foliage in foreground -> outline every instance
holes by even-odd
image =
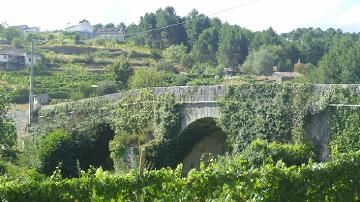
[[[87,169],[91,166],[102,167],[105,169],[112,169],[112,163],[110,159],[109,142],[113,137],[113,131],[108,124],[100,123],[92,123],[93,125],[85,129],[79,130],[75,130],[71,133],[64,130],[57,129],[45,136],[43,138],[40,142],[39,148],[40,170],[44,173],[49,175],[54,172],[57,166],[61,165],[61,174],[64,176],[78,176],[80,169]]]
[[[313,163],[306,165],[287,167],[280,162],[276,164],[268,164],[255,169],[248,169],[247,163],[242,158],[236,157],[220,159],[217,163],[212,163],[206,168],[202,167],[199,171],[192,170],[187,177],[182,177],[180,166],[176,170],[166,169],[147,171],[142,178],[133,172],[122,175],[114,175],[98,169],[95,173],[83,173],[80,178],[62,179],[56,173],[51,177],[40,181],[29,177],[19,180],[7,180],[5,176],[0,178],[0,200],[5,201],[109,201],[113,199],[120,201],[135,201],[139,194],[144,201],[225,201],[358,201],[360,194],[360,152],[343,155],[330,162],[317,164]]]
[[[245,159],[249,162],[250,165],[254,167],[258,167],[264,164],[275,162],[281,160],[288,166],[296,165],[299,166],[307,163],[310,159],[314,159],[315,156],[310,147],[304,144],[297,144],[293,145],[287,144],[282,144],[275,142],[269,143],[264,140],[254,140],[251,144],[247,146],[245,150],[241,153]]]

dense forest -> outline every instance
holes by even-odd
[[[187,65],[193,72],[206,73],[220,71],[225,67],[238,69],[243,74],[267,75],[272,73],[272,67],[276,65],[279,71],[298,71],[308,76],[309,81],[321,83],[353,83],[359,81],[359,34],[353,33],[344,33],[340,30],[330,28],[324,31],[318,28],[300,28],[288,33],[278,34],[270,27],[265,31],[254,32],[238,25],[231,25],[216,18],[210,18],[194,9],[185,17],[177,16],[174,8],[169,7],[158,10],[154,13],[147,13],[140,18],[139,24],[131,24],[125,28],[129,38],[137,45],[146,45],[153,49],[167,50],[183,45],[187,48],[182,50],[188,54],[188,59],[184,58],[181,62],[186,66],[186,62],[192,60],[192,65]],[[165,29],[156,29],[171,26]]]

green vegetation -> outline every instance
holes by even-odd
[[[112,167],[109,150],[109,142],[114,136],[113,132],[109,125],[102,123],[93,123],[93,125],[84,130],[77,130],[70,133],[60,129],[57,129],[46,135],[39,143],[39,159],[41,164],[40,171],[46,174],[51,175],[59,165],[61,169],[61,175],[69,177],[74,177],[80,175],[80,170],[84,170],[88,169],[92,166],[101,167],[105,169],[109,169]]]
[[[0,85],[0,160],[3,158],[13,157],[13,148],[16,143],[16,137],[15,126],[12,120],[10,120],[5,116],[8,110],[9,104],[9,102],[11,95],[7,92],[8,90],[5,85]]]
[[[244,159],[248,161],[249,165],[256,167],[260,167],[267,164],[275,163],[281,160],[284,163],[289,167],[294,165],[299,166],[303,164],[307,164],[309,160],[314,159],[313,152],[309,147],[310,146],[300,144],[296,145],[284,144],[273,142],[269,143],[263,140],[255,140],[246,147],[242,153]]]
[[[360,198],[359,183],[359,177],[360,153],[351,153],[326,163],[310,163],[306,165],[288,167],[279,163],[275,165],[268,165],[255,169],[248,170],[246,162],[242,158],[233,157],[229,159],[220,160],[199,171],[191,171],[187,177],[181,177],[181,167],[175,170],[165,169],[144,172],[143,178],[132,172],[121,175],[114,175],[99,169],[95,172],[83,173],[81,177],[70,179],[62,179],[55,173],[52,177],[41,180],[26,176],[20,181],[9,181],[0,176],[0,199],[11,201],[107,201],[115,200],[124,201],[135,201],[139,195],[145,201],[202,201],[217,200],[222,201],[227,200],[244,201],[356,201]]]
[[[324,87],[320,94],[312,83],[358,83],[360,79],[360,34],[344,33],[340,30],[300,29],[279,35],[271,28],[263,31],[255,32],[208,17],[194,9],[185,17],[178,16],[172,6],[145,14],[140,19],[139,24],[98,24],[93,27],[121,28],[128,34],[125,42],[101,39],[86,39],[79,34],[69,33],[56,34],[50,33],[26,34],[14,28],[0,27],[0,38],[6,40],[7,44],[1,47],[16,47],[29,51],[31,39],[37,39],[34,52],[42,57],[42,61],[35,65],[35,94],[47,93],[53,99],[53,103],[90,98],[81,102],[70,102],[57,105],[53,108],[36,110],[36,122],[27,128],[31,136],[25,137],[23,148],[17,147],[14,123],[6,117],[11,102],[24,103],[28,101],[29,72],[27,68],[17,71],[0,70],[0,201],[136,201],[140,198],[144,201],[360,201],[360,132],[360,111],[355,107],[330,107],[329,103],[358,105],[360,101],[358,86],[343,87],[334,85]],[[180,133],[182,115],[180,101],[173,93],[156,95],[151,87],[191,86],[195,92],[199,85],[212,85],[227,84],[224,96],[218,103],[221,115],[218,119],[205,118]],[[203,158],[200,169],[185,173],[179,165],[201,140],[213,133],[224,135],[226,156]],[[325,141],[313,136],[307,125],[312,118],[322,115],[329,118],[329,139]],[[256,81],[261,76],[270,76],[275,69],[282,71],[295,71],[304,75],[293,82],[276,83]],[[145,174],[141,175],[134,172],[138,165],[136,149],[145,151]],[[224,68],[230,68],[239,75],[233,79],[223,78]],[[107,100],[99,100],[93,97],[120,92]],[[166,29],[159,28],[177,24]],[[133,157],[128,154],[135,151]]]

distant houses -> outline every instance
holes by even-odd
[[[274,77],[277,82],[281,82],[294,79],[303,75],[297,72],[274,72],[273,75],[273,79]]]
[[[124,37],[125,35],[123,31],[116,28],[100,28],[95,32],[94,33],[94,28],[90,23],[86,22],[82,22],[77,25],[72,26],[65,29],[66,32],[78,33],[79,35],[88,39],[97,38],[106,39],[110,39],[120,41],[124,41]]]
[[[24,50],[15,48],[7,48],[0,50],[0,70],[18,70],[23,69],[31,64],[31,54],[27,54]],[[41,61],[41,57],[36,55],[34,55],[34,62]]]
[[[33,96],[34,100],[34,104],[36,108],[42,105],[46,105],[49,104],[51,98],[50,97],[48,94],[37,94]]]
[[[115,28],[101,28],[96,32],[96,36],[99,38],[107,39],[111,39],[119,41],[124,41],[124,35],[125,35],[123,31]]]
[[[87,38],[88,39],[94,38],[94,29],[92,25],[90,23],[86,22],[82,22],[77,25],[69,27],[64,30],[67,32],[78,33],[79,35]]]
[[[19,30],[25,33],[38,33],[40,32],[40,28],[38,27],[30,27],[26,25],[20,25],[16,26],[11,26],[11,28],[14,28]]]

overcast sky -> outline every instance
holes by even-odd
[[[134,23],[138,23],[140,17],[147,12],[155,12],[159,7],[173,6],[178,14],[182,16],[186,15],[194,8],[207,15],[248,2],[252,2],[253,0],[169,0],[56,0],[0,0],[0,23],[6,23],[10,25],[15,25],[26,24],[30,26],[39,26],[42,31],[48,30],[61,29],[66,28],[68,23],[71,25],[76,24],[82,19],[87,19],[93,24],[100,23],[105,24],[111,22],[115,24],[122,22],[126,24]],[[218,17],[222,20],[245,27],[254,31],[264,30],[271,26],[279,33],[288,32],[296,28],[305,27],[318,27],[325,29],[332,27],[336,29],[339,28],[347,32],[360,32],[360,0],[259,0],[261,1],[210,17]]]

